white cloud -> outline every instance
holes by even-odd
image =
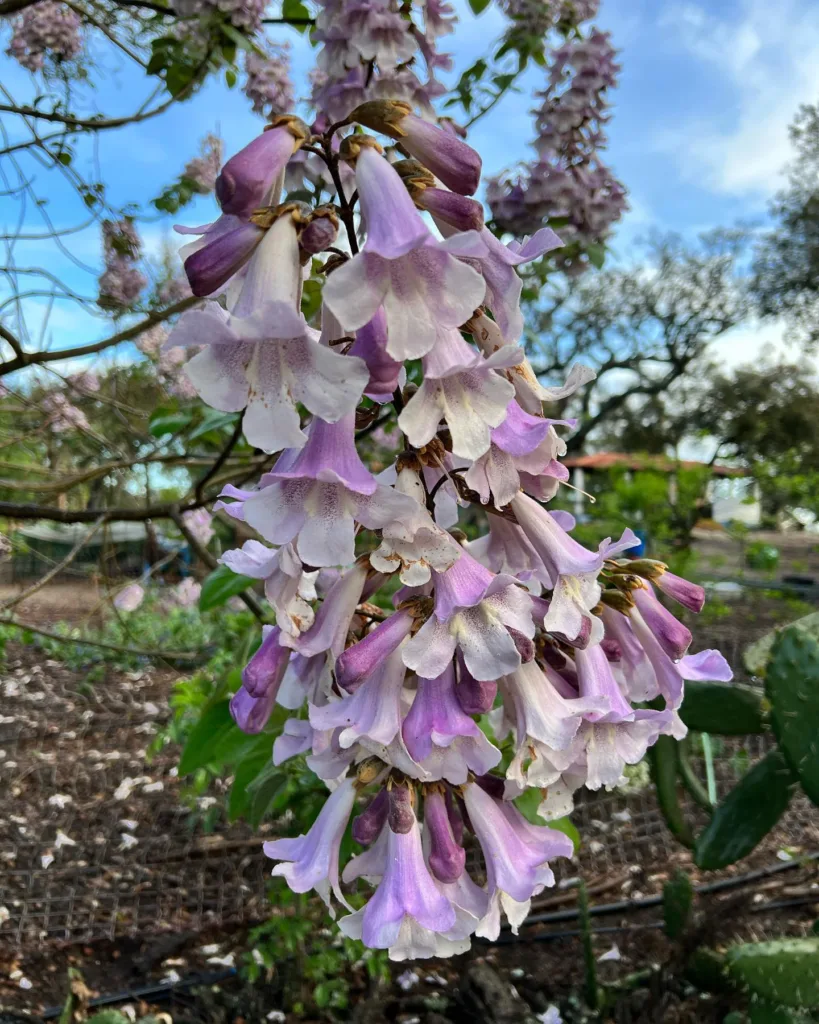
[[[673,5],[660,20],[663,31],[680,41],[692,55],[721,75],[733,101],[721,104],[720,114],[691,118],[664,134],[658,145],[679,158],[682,173],[715,191],[736,196],[768,196],[780,185],[782,167],[792,156],[787,129],[800,103],[814,102],[819,94],[819,23],[811,0],[741,0],[738,18],[726,20],[694,3]]]
[[[786,340],[786,325],[781,321],[773,321],[762,323],[752,321],[738,326],[728,331],[711,345],[710,353],[715,362],[722,370],[761,361],[767,358],[796,360],[805,358],[798,344],[793,344]]]

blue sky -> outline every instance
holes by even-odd
[[[689,236],[718,225],[763,221],[768,201],[782,180],[780,170],[790,155],[786,128],[799,104],[819,100],[819,16],[811,0],[703,0],[699,3],[670,0],[603,0],[598,25],[611,31],[623,68],[619,88],[614,93],[608,160],[629,189],[631,209],[614,238],[615,259],[639,258],[639,239],[652,229],[677,230]],[[153,121],[102,136],[95,153],[88,144],[78,153],[77,164],[88,177],[106,180],[111,204],[146,203],[179,173],[207,130],[221,133],[228,154],[243,146],[261,127],[243,94],[215,81],[193,99]],[[482,154],[489,175],[528,157],[532,133],[531,92],[539,87],[543,72],[533,67],[524,77],[522,93],[511,94],[471,132],[470,141]],[[16,253],[18,265],[42,265],[62,275],[79,293],[94,295],[99,259],[99,232],[95,227],[65,239],[73,254],[88,270],[75,265],[49,242],[19,243]],[[107,45],[95,44],[92,53],[103,81],[86,102],[114,114],[133,110],[147,94],[145,79],[120,62]],[[504,18],[494,4],[477,19],[457,0],[461,21],[456,34],[445,40],[459,71],[485,52],[489,41],[503,32]],[[51,315],[46,336],[55,349],[105,336],[108,326],[65,302]],[[59,227],[79,223],[80,209],[65,184],[30,163],[22,165],[38,174],[35,186],[48,195],[47,213]],[[763,344],[778,342],[781,327],[745,325],[721,343],[721,356],[730,362],[750,358]],[[287,29],[279,37],[292,41],[296,84],[303,89],[313,52],[304,38]],[[31,78],[6,57],[2,82],[18,101],[31,95]],[[164,240],[173,240],[169,219],[157,219],[142,228],[148,250],[157,254]],[[179,219],[190,224],[211,220],[216,205],[208,197],[185,209]],[[21,216],[20,205],[0,196],[4,231]],[[41,213],[30,202],[21,215],[27,231],[42,231]],[[36,328],[44,302],[32,299],[30,329]]]

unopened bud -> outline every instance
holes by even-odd
[[[365,102],[356,107],[349,116],[349,121],[357,123],[369,129],[389,136],[395,139],[401,139],[406,134],[401,125],[406,117],[412,113],[412,108],[409,103],[399,100],[376,100]]]
[[[405,834],[411,831],[416,821],[413,805],[412,793],[408,785],[396,785],[389,792],[389,806],[388,819],[391,830],[398,834]]]
[[[338,234],[339,222],[335,212],[327,207],[321,207],[311,213],[309,221],[301,231],[299,237],[299,246],[304,257],[303,262],[308,258],[325,250],[335,242]]]
[[[602,591],[601,600],[602,605],[609,607],[627,616],[635,604],[634,600],[629,593],[615,589],[606,589]]]

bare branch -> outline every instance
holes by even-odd
[[[98,353],[114,346],[133,339],[152,327],[190,308],[202,300],[190,295],[164,310],[149,313],[145,319],[102,341],[77,347],[46,352],[29,353],[24,359],[16,358],[0,364],[0,377],[30,365],[39,365],[53,361],[74,358]]]

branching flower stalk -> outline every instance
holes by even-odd
[[[318,892],[331,908],[347,908],[339,928],[396,959],[450,955],[469,948],[471,934],[495,938],[505,915],[516,930],[526,917],[531,898],[554,881],[550,860],[572,855],[572,843],[561,831],[527,822],[513,801],[530,787],[541,791],[540,814],[549,821],[570,811],[575,790],[616,786],[659,735],[685,733],[678,714],[685,678],[729,679],[731,672],[718,651],[687,655],[692,634],[658,601],[658,589],[694,611],[702,607],[704,592],[653,561],[620,558],[637,540],[630,530],[590,551],[572,538],[573,517],[546,507],[567,478],[560,429],[574,424],[547,418],[543,405],[569,396],[594,375],[578,365],[559,386],[543,387],[523,354],[518,265],[562,245],[550,228],[504,246],[486,227],[477,201],[481,157],[456,135],[414,115],[407,101],[367,101],[319,135],[291,115],[275,117],[262,134],[226,163],[215,185],[222,215],[183,250],[191,289],[208,302],[182,316],[166,345],[199,348],[185,369],[202,399],[223,412],[241,412],[247,442],[279,457],[255,488],[226,487],[216,505],[260,534],[221,558],[232,570],[261,580],[276,619],[245,668],[231,710],[242,730],[263,731],[276,703],[294,712],[272,748],[276,765],[301,754],[331,792],[307,835],[265,843],[266,852],[295,893]],[[285,170],[303,149],[323,160],[337,190],[335,204],[313,207],[281,200]],[[357,434],[382,421],[393,406],[399,442],[390,467],[374,477],[357,450]],[[321,256],[321,329],[308,325],[301,311],[303,281]],[[468,541],[457,528],[459,507],[484,509],[484,534]],[[464,835],[469,831],[483,854],[482,885],[467,871]],[[360,878],[376,888],[362,909],[352,912],[346,892]],[[340,841],[354,813],[353,837],[365,850],[341,866]],[[399,585],[391,601],[374,597],[397,576]],[[512,755],[502,772],[500,742],[509,736]],[[401,159],[390,163],[386,151],[397,144]]]

